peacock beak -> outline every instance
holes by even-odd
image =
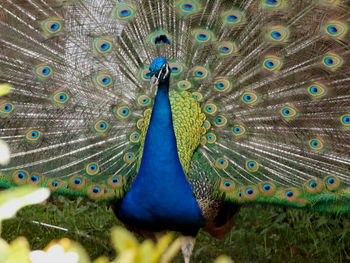
[[[169,77],[171,71],[168,63],[164,63],[158,74],[153,76],[152,79],[152,86],[153,86],[157,85],[165,80]]]

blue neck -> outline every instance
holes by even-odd
[[[168,229],[190,234],[197,231],[204,222],[200,209],[192,193],[192,190],[186,178],[178,156],[176,141],[172,120],[172,116],[170,103],[168,95],[169,89],[169,81],[158,86],[158,91],[156,96],[148,129],[145,140],[144,149],[140,167],[138,174],[129,191],[122,201],[120,210],[118,215],[124,222],[152,230],[157,231]]]

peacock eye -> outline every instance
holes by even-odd
[[[38,66],[34,69],[34,71],[35,75],[40,79],[45,79],[49,78],[52,74],[53,72],[51,67],[47,65],[40,65]]]
[[[267,56],[264,61],[263,64],[264,68],[269,71],[277,71],[281,68],[282,64],[281,60],[277,57],[273,56]]]
[[[342,124],[346,127],[350,127],[350,114],[345,114],[343,115],[342,115],[340,119]]]
[[[204,112],[210,114],[210,115],[214,115],[216,113],[217,109],[216,105],[212,103],[207,103],[209,104],[204,105]]]
[[[63,91],[56,91],[53,95],[53,100],[58,104],[62,104],[68,101],[69,97],[67,93]]]
[[[248,160],[246,163],[246,169],[250,172],[254,172],[258,170],[259,168],[259,167],[258,163],[254,160]]]
[[[135,154],[131,152],[128,152],[124,154],[124,158],[123,158],[126,163],[132,163],[135,159]]]
[[[106,121],[102,120],[97,120],[94,125],[94,127],[95,131],[99,133],[103,133],[107,131],[108,127],[108,123]]]
[[[108,87],[113,83],[112,78],[110,74],[103,72],[102,72],[95,74],[93,77],[93,83],[102,88]]]
[[[197,101],[200,101],[198,102],[202,101],[203,97],[203,95],[201,93],[197,92],[193,92],[192,94],[194,99]]]
[[[48,35],[52,35],[56,34],[60,32],[62,28],[62,20],[59,18],[49,18],[41,22],[41,27],[44,33],[45,33]]]
[[[211,144],[215,143],[216,141],[216,135],[213,133],[208,133],[206,138],[208,143]]]
[[[139,97],[138,100],[138,104],[142,106],[148,106],[151,102],[150,96],[149,98],[147,95],[143,95]]]
[[[309,145],[312,150],[317,151],[321,150],[324,146],[323,142],[319,139],[313,139],[309,141]]]
[[[193,71],[193,76],[197,79],[203,79],[207,77],[208,73],[208,72],[205,68],[201,67],[195,67]]]
[[[130,111],[129,107],[125,106],[121,106],[123,107],[118,108],[117,112],[118,116],[124,119],[128,117],[130,115]]]
[[[243,21],[245,16],[243,12],[238,10],[230,10],[232,11],[228,11],[223,14],[223,19],[222,17],[224,24],[226,24],[228,26],[236,26],[242,24]]]
[[[6,116],[13,111],[13,105],[10,103],[6,102],[2,102],[1,104],[0,102],[0,115],[1,113]]]
[[[41,134],[40,133],[38,130],[30,130],[28,131],[27,131],[26,135],[26,139],[29,141],[33,142],[38,140],[39,139]]]
[[[140,140],[140,134],[137,132],[133,132],[129,137],[130,141],[134,143],[138,143]]]
[[[288,40],[289,32],[290,31],[286,28],[281,26],[277,26],[270,28],[270,29],[268,33],[268,38],[270,41],[277,42],[284,42]],[[270,65],[272,61],[270,61],[269,63]]]
[[[177,84],[178,88],[181,90],[186,90],[190,88],[192,87],[190,86],[192,86],[190,82],[188,81],[182,80],[184,81],[179,81]]]
[[[231,86],[229,81],[225,79],[221,79],[217,81],[214,84],[214,88],[216,91],[223,92],[229,90]]]
[[[331,21],[327,23],[324,28],[326,34],[329,36],[340,39],[346,34],[347,30],[347,26],[343,23],[339,21]]]
[[[134,13],[134,7],[131,5],[123,4],[119,4],[121,5],[117,5],[113,10],[113,16],[120,20],[124,21],[128,21],[129,20],[133,17]]]
[[[321,98],[326,95],[327,91],[326,87],[323,85],[319,83],[315,83],[311,85],[310,85],[307,90],[309,94],[312,98],[317,99]]]
[[[27,172],[23,170],[18,170],[13,173],[13,179],[16,184],[22,184],[26,183],[26,182],[28,178],[28,172]]]
[[[196,30],[198,31],[194,31],[195,39],[199,44],[203,43],[207,43],[207,42],[211,41],[212,37],[212,32],[211,32],[208,30]]]
[[[225,116],[221,115],[220,115],[216,117],[215,121],[215,125],[218,127],[222,127],[226,125],[227,124],[227,120]]]
[[[106,39],[98,38],[94,40],[94,50],[98,52],[99,53],[106,53],[110,51],[111,51],[112,45],[111,41]]]
[[[215,167],[219,168],[220,169],[226,169],[228,166],[228,160],[225,158],[221,158],[217,159],[215,163]]]
[[[263,2],[266,8],[267,7],[279,7],[282,3],[283,0],[264,0]]]
[[[86,168],[86,172],[90,175],[97,175],[95,174],[99,173],[99,165],[95,162],[87,164]]]
[[[235,124],[232,129],[233,134],[237,137],[238,137],[238,138],[246,133],[246,130],[244,126],[240,124]]]
[[[322,62],[324,66],[328,69],[332,71],[334,71],[340,67],[343,63],[343,59],[336,54],[334,53],[329,53],[323,58]]]
[[[286,122],[287,121],[294,119],[296,116],[297,118],[297,112],[296,108],[295,108],[292,106],[287,106],[283,107],[280,111],[281,116],[282,116]]]
[[[242,94],[242,101],[248,105],[251,106],[255,105],[258,101],[258,96],[255,92],[251,91],[247,91]]]

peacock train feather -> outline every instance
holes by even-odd
[[[229,230],[240,205],[248,203],[268,203],[337,213],[350,212],[350,37],[348,30],[350,19],[350,3],[346,0],[216,0],[169,0],[100,1],[86,0],[3,0],[0,5],[0,82],[11,85],[11,93],[0,97],[0,138],[10,146],[11,162],[0,167],[0,186],[5,187],[27,184],[49,187],[53,193],[86,196],[96,199],[113,201],[116,215],[132,228],[148,231],[177,230],[186,235],[195,235],[201,227],[219,238]]]

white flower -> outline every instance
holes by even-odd
[[[61,262],[68,263],[77,263],[79,259],[79,257],[77,253],[73,252],[65,252],[63,246],[57,244],[52,246],[47,250],[47,252],[41,250],[37,250],[30,252],[29,257],[31,263],[63,263]]]
[[[0,222],[5,219],[11,218],[15,215],[17,211],[23,207],[28,205],[40,203],[47,199],[50,195],[50,190],[47,188],[39,188],[35,189],[27,187],[20,187],[4,191],[3,190],[0,200]]]
[[[0,165],[4,165],[4,166],[8,164],[10,160],[10,150],[7,144],[2,140],[0,140]]]

